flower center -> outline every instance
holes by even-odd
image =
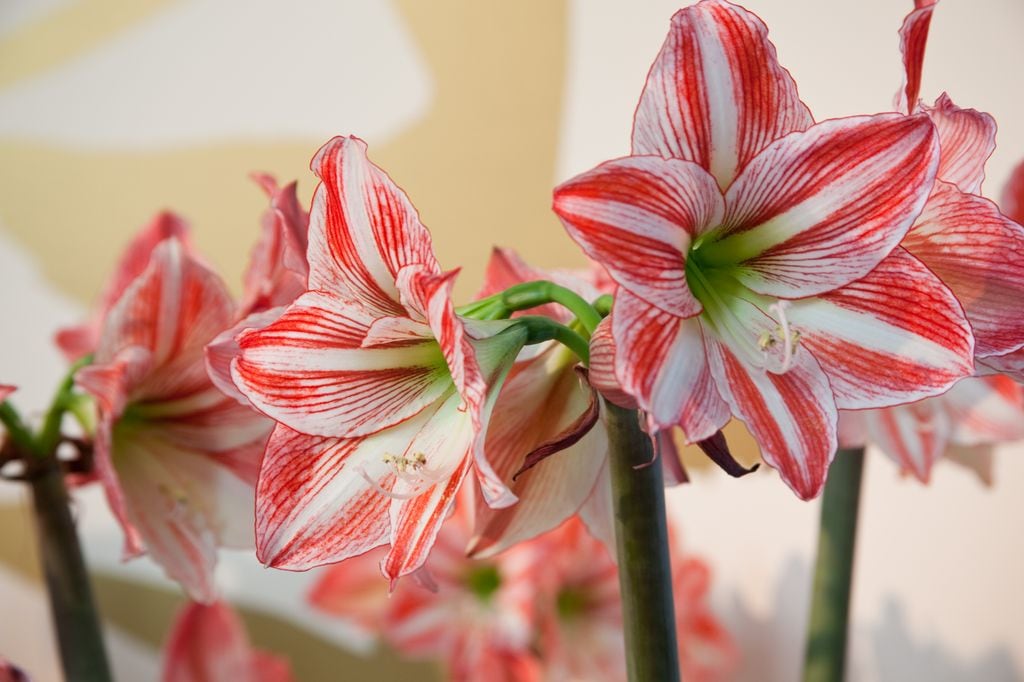
[[[415,497],[445,478],[445,474],[426,470],[427,460],[425,453],[419,452],[407,457],[389,454],[385,454],[380,460],[385,464],[389,465],[397,479],[408,484],[410,489],[406,492],[397,492],[383,487],[367,472],[364,465],[360,464],[357,470],[361,477],[379,493],[390,498],[398,500],[407,500]]]
[[[466,576],[465,581],[466,588],[481,601],[489,601],[501,586],[501,576],[496,566],[492,565],[481,565],[472,569]]]

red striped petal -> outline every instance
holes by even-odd
[[[709,263],[738,264],[736,279],[759,293],[786,298],[799,298],[830,291],[866,275],[898,244],[921,211],[934,179],[939,154],[938,139],[927,116],[882,115],[829,120],[776,142],[750,162],[727,192],[724,228],[700,248],[702,260]]]
[[[408,265],[418,264],[434,272],[439,270],[432,249],[429,234],[420,221],[417,212],[405,194],[386,173],[367,159],[365,142],[355,137],[335,137],[321,148],[311,162],[311,167],[322,181],[316,190],[310,215],[308,260],[310,269],[308,288],[332,293],[342,299],[356,301],[373,313],[373,317],[406,315],[395,282],[399,270]]]
[[[897,249],[866,277],[831,293],[816,298],[793,302],[787,313],[791,325],[800,335],[800,344],[813,354],[830,381],[837,405],[844,409],[879,407],[912,401],[943,392],[959,379],[973,372],[973,343],[971,331],[959,302],[937,277],[906,251]]]
[[[911,474],[923,483],[928,483],[934,463],[943,455],[949,443],[950,425],[948,417],[942,412],[940,398],[881,410],[873,410],[865,413],[869,439],[900,466],[902,470]]]
[[[722,197],[712,177],[693,163],[649,157],[629,157],[608,162],[561,185],[555,190],[554,207],[570,235],[590,257],[602,264],[617,283],[652,304],[681,317],[691,316],[700,311],[700,305],[689,291],[685,275],[685,262],[692,238],[720,222],[723,208]]]
[[[708,367],[704,347],[705,336],[700,322],[695,318],[684,319],[667,313],[620,289],[611,317],[611,328],[615,338],[617,376],[624,390],[635,397],[656,431],[678,425],[682,427],[689,442],[695,442],[709,437],[722,428],[729,418],[728,408],[720,396]]]
[[[1002,376],[982,377],[962,380],[941,398],[952,422],[952,441],[959,445],[969,446],[1009,442],[1024,438],[1024,389],[1008,377]]]
[[[812,499],[820,493],[825,481],[828,467],[836,448],[836,431],[837,413],[828,379],[809,352],[797,352],[794,366],[783,374],[775,374],[744,365],[724,344],[713,338],[706,338],[710,366],[722,396],[730,405],[734,414],[745,423],[759,445],[763,459],[771,466],[777,469],[785,482],[802,499]]]
[[[251,314],[243,318],[237,323],[214,338],[205,348],[205,357],[207,372],[212,382],[221,392],[242,404],[249,405],[248,399],[239,391],[231,375],[231,363],[242,351],[236,337],[248,329],[262,329],[278,319],[284,311],[284,307],[278,307]]]
[[[900,46],[904,67],[903,83],[896,97],[896,109],[910,114],[918,108],[924,55],[932,13],[937,0],[915,0],[915,9],[907,15],[900,30]]]
[[[257,407],[278,421],[304,433],[342,437],[361,436],[394,425],[416,414],[451,388],[451,381],[441,348],[430,338],[421,339],[420,343],[370,348],[362,347],[371,323],[360,308],[339,306],[335,297],[309,291],[273,323],[262,329],[244,332],[237,339],[242,353],[233,362],[232,376],[239,390]]]
[[[1001,195],[1000,202],[1000,207],[1003,213],[1017,223],[1024,224],[1024,162],[1020,162],[1014,169]]]
[[[148,352],[150,365],[144,373],[137,374],[124,388],[135,401],[158,402],[189,395],[210,385],[203,361],[204,346],[235,321],[235,308],[230,296],[219,277],[189,255],[178,239],[167,239],[153,250],[149,266],[126,290],[107,315],[96,351],[94,368],[98,369],[112,362],[127,350]]]
[[[293,570],[303,570],[358,555],[387,542],[389,529],[388,510],[392,500],[374,487],[373,482],[385,485],[394,473],[381,459],[388,452],[366,439],[341,439],[304,435],[279,424],[271,435],[262,464],[256,499],[256,527],[257,555],[260,561],[271,566]]]
[[[474,539],[469,550],[476,556],[491,556],[517,543],[552,529],[576,512],[590,494],[599,471],[605,460],[607,445],[602,426],[594,428],[572,445],[553,454],[513,479],[529,454],[538,446],[553,439],[587,412],[591,402],[589,386],[583,385],[573,369],[575,362],[569,351],[560,346],[551,346],[543,354],[515,366],[502,388],[489,423],[484,448],[485,456],[499,477],[510,484],[511,491],[518,499],[517,504],[501,509],[492,509],[481,494],[476,497]]]
[[[628,409],[639,409],[636,400],[630,395],[624,391],[616,375],[615,367],[616,347],[611,327],[611,316],[604,318],[598,326],[591,338],[590,345],[590,371],[589,376],[591,385],[607,400],[621,407]]]
[[[996,122],[991,115],[972,109],[963,109],[954,105],[947,94],[943,93],[932,107],[923,108],[932,120],[939,136],[941,150],[937,178],[957,186],[964,192],[979,194],[985,176],[984,165],[995,149]]]
[[[952,185],[938,182],[924,210],[901,245],[928,266],[953,292],[963,306],[976,338],[976,354],[980,357],[1005,354],[1024,346],[1024,317],[1021,313],[1021,302],[1024,298],[1024,227],[1003,216],[992,202],[979,196],[962,192]]]
[[[792,76],[778,64],[775,47],[768,39],[766,27],[758,17],[735,5],[717,0],[709,0],[681,10],[673,18],[669,35],[651,69],[636,112],[632,140],[634,154],[650,154],[693,161],[714,175],[722,189],[727,188],[742,167],[771,142],[792,132],[808,128],[813,122],[810,112],[800,100]]]

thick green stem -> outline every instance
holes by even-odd
[[[642,430],[638,412],[621,408],[606,402],[611,481],[614,507],[616,542],[622,599],[629,682],[675,682],[680,679],[667,526],[661,463],[655,460],[651,438]]]
[[[820,528],[809,626],[806,644],[804,675],[805,682],[836,681],[844,679],[849,623],[850,601],[859,502],[864,458],[864,448],[838,450],[830,469],[822,499]]]
[[[48,463],[30,479],[35,520],[46,584],[48,589],[53,620],[57,633],[61,659],[66,681],[106,682],[112,679],[89,581],[63,479],[55,460],[52,456]]]
[[[585,366],[589,364],[589,346],[588,341],[568,327],[561,324],[550,318],[539,316],[524,316],[516,319],[525,326],[528,334],[526,342],[528,345],[553,340],[557,340],[574,352]]]

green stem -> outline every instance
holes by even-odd
[[[0,403],[0,422],[5,428],[8,435],[19,452],[35,452],[35,447],[34,440],[31,433],[22,420],[20,416],[13,406],[7,400]]]
[[[550,318],[539,316],[522,316],[516,320],[526,327],[528,334],[526,342],[527,345],[540,343],[551,340],[557,340],[574,352],[585,366],[589,365],[589,345],[588,341],[571,329]]]
[[[41,556],[54,624],[56,628],[62,665],[66,679],[103,682],[112,679],[103,642],[101,629],[62,474],[53,458],[31,481],[35,523],[40,544]]]
[[[558,303],[573,313],[588,337],[594,332],[603,317],[586,300],[571,290],[549,281],[542,280],[523,283],[513,286],[500,293],[460,307],[457,311],[460,315],[477,319],[505,319],[513,313],[553,303]]]
[[[651,438],[642,430],[638,411],[621,408],[605,401],[610,446],[609,459],[614,508],[616,542],[622,600],[628,674],[630,682],[676,682],[680,678],[662,471],[661,463],[655,460]]]
[[[846,649],[848,640],[850,601],[858,513],[864,457],[864,448],[839,449],[831,465],[822,498],[821,517],[809,628],[806,645],[804,675],[805,682],[831,681],[842,680],[845,675]]]

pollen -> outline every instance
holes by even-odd
[[[801,333],[790,324],[785,311],[788,302],[780,300],[768,307],[775,316],[778,323],[774,330],[764,330],[758,338],[758,345],[764,356],[767,369],[774,373],[781,374],[787,372],[793,365],[796,351],[801,339]]]
[[[427,463],[426,456],[422,453],[417,453],[410,457],[398,456],[387,454],[382,459],[383,462],[391,466],[399,473],[418,472],[422,470]]]

